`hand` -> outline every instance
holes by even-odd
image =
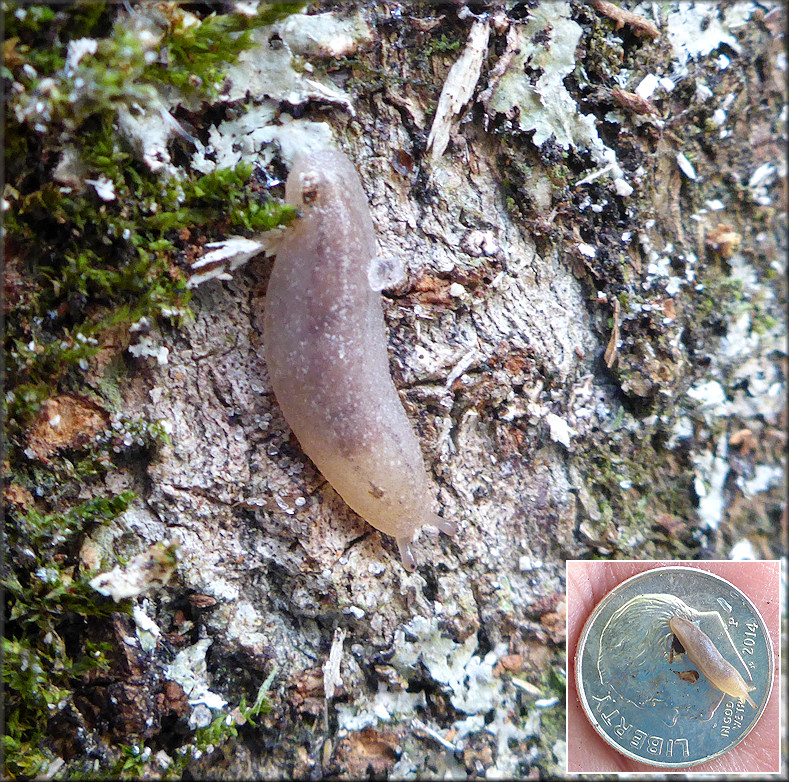
[[[652,568],[679,565],[694,567],[721,576],[745,593],[754,604],[764,620],[771,638],[774,655],[773,688],[766,708],[755,727],[741,743],[716,759],[688,768],[691,773],[775,773],[780,771],[780,756],[778,642],[780,635],[779,585],[780,563],[776,561],[640,562],[576,561],[568,563],[567,587],[568,662],[567,724],[568,728],[568,772],[645,772],[660,773],[662,769],[627,758],[605,742],[595,730],[584,713],[576,690],[574,659],[580,634],[585,622],[601,599],[617,585],[634,575]]]

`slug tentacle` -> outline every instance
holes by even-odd
[[[299,210],[300,217],[282,238],[268,286],[264,324],[266,359],[274,393],[286,419],[310,459],[351,508],[376,528],[396,538],[404,565],[412,570],[416,563],[408,545],[422,526],[434,524],[448,534],[454,534],[455,526],[432,513],[433,498],[420,447],[390,375],[380,289],[397,281],[401,271],[395,264],[376,258],[376,239],[365,193],[353,165],[341,151],[326,150],[297,158],[286,182],[286,200]]]
[[[398,537],[396,540],[401,558],[402,563],[404,568],[409,571],[414,571],[416,568],[416,561],[410,547],[411,538],[404,538]]]
[[[456,535],[457,531],[457,523],[454,521],[450,521],[438,516],[434,516],[432,524],[442,532],[450,536]]]
[[[757,705],[749,694],[757,688],[747,684],[741,675],[731,663],[723,657],[710,638],[692,622],[680,616],[669,618],[669,627],[681,644],[691,662],[697,667],[699,672],[707,678],[711,684],[724,693],[747,702],[752,708],[757,709]]]

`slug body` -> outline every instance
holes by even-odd
[[[738,671],[722,656],[709,637],[694,624],[683,617],[672,617],[669,621],[669,627],[683,646],[688,657],[698,669],[716,688],[729,695],[745,701],[756,710],[757,706],[749,694],[755,687],[748,685]]]
[[[295,161],[286,183],[286,200],[301,213],[281,241],[268,285],[264,323],[264,337],[267,365],[277,401],[303,449],[345,502],[374,527],[396,538],[405,568],[414,569],[415,562],[409,546],[417,530],[427,523],[453,535],[456,527],[431,512],[432,498],[420,447],[389,374],[387,342],[380,292],[372,289],[367,273],[376,254],[376,238],[365,194],[353,165],[342,152],[328,150],[301,156]]]

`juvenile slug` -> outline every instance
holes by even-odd
[[[669,619],[669,627],[685,649],[688,657],[703,675],[718,689],[728,695],[744,700],[756,710],[757,706],[749,694],[756,687],[748,685],[738,671],[722,656],[709,637],[689,620],[676,616]]]
[[[432,513],[432,499],[421,450],[389,373],[387,343],[380,291],[374,290],[368,277],[376,252],[375,234],[365,194],[355,169],[343,152],[328,150],[297,157],[286,183],[286,200],[301,213],[280,243],[267,290],[264,320],[264,339],[267,365],[276,399],[306,454],[350,507],[373,526],[396,539],[404,566],[411,571],[417,566],[409,546],[419,528],[427,523],[452,536],[457,526]]]

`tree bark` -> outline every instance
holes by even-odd
[[[278,172],[272,148],[287,161],[293,138],[314,141],[322,121],[356,165],[370,201],[381,253],[404,259],[409,280],[384,298],[392,373],[420,441],[442,515],[459,523],[454,540],[425,533],[413,547],[420,567],[410,575],[401,566],[395,544],[351,512],[302,452],[279,411],[267,377],[261,335],[270,258],[258,257],[226,281],[210,280],[195,289],[193,321],[165,336],[170,358],[128,383],[125,408],[171,425],[170,441],[149,463],[112,474],[112,486],[134,487],[140,497],[114,529],[116,547],[131,539],[134,552],[168,539],[180,548],[176,576],[144,607],[179,650],[208,637],[206,685],[234,707],[276,669],[269,695],[273,711],[191,765],[191,773],[223,777],[409,775],[555,774],[564,769],[565,561],[572,558],[678,559],[781,556],[786,552],[780,460],[784,448],[785,284],[780,267],[785,249],[782,12],[758,7],[737,15],[725,4],[676,4],[653,19],[652,4],[621,3],[660,31],[654,38],[590,5],[574,2],[473,7],[490,34],[471,101],[448,112],[449,143],[442,155],[432,155],[426,144],[442,89],[465,49],[475,18],[460,5],[338,4],[337,15],[354,19],[358,51],[338,60],[301,52],[285,33],[304,76],[326,87],[301,96],[291,124],[280,95],[236,97],[243,70],[233,71],[228,97],[237,117],[257,103],[277,110],[275,142],[243,153]],[[326,699],[323,668],[334,645],[341,685]],[[693,49],[692,26],[708,18],[709,51]],[[242,54],[242,66],[263,68],[272,45]],[[669,17],[684,7],[695,10],[683,22]],[[155,659],[172,663],[160,644]]]

